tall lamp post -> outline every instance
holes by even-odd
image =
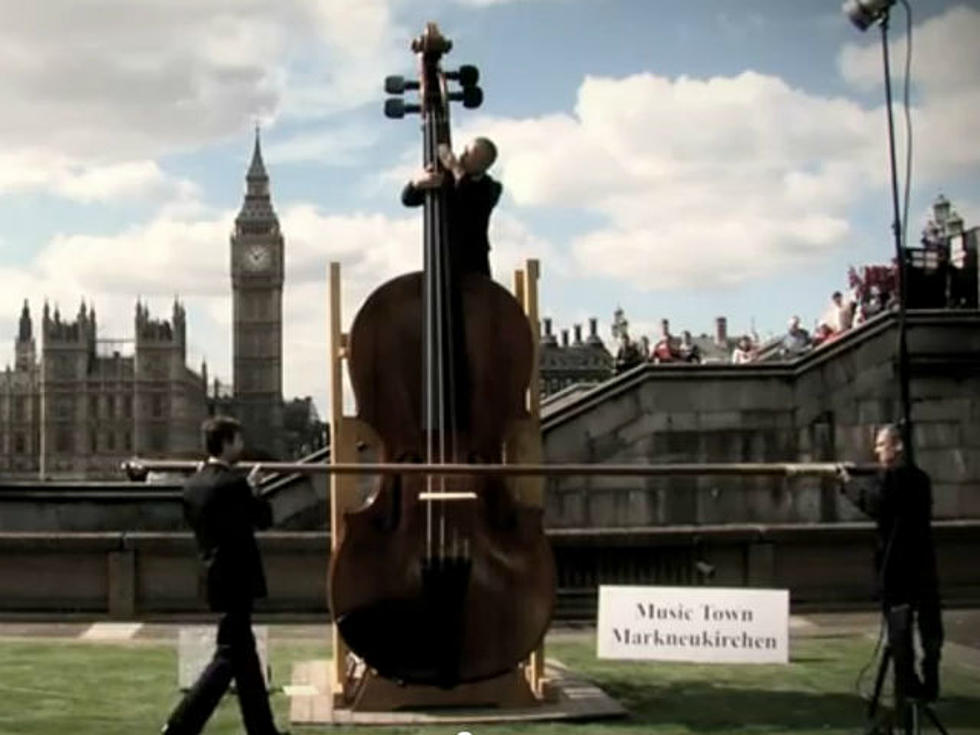
[[[910,411],[909,362],[906,334],[907,276],[907,263],[902,244],[902,223],[900,214],[897,176],[890,67],[887,35],[890,10],[896,0],[845,0],[842,9],[855,26],[863,32],[876,23],[881,29],[882,50],[884,71],[893,211],[893,222],[892,226],[897,267],[898,315],[898,374],[901,416],[900,425],[906,457],[909,463],[914,463],[914,452]]]

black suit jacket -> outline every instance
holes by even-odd
[[[475,179],[465,174],[458,182],[451,172],[445,171],[443,188],[448,206],[450,246],[455,269],[459,274],[475,272],[490,276],[488,255],[489,245],[488,232],[490,216],[502,193],[502,185],[487,174]],[[417,188],[410,181],[402,191],[402,203],[407,206],[421,206],[425,201],[425,191]]]
[[[250,609],[253,600],[267,595],[265,575],[253,529],[266,529],[272,525],[272,510],[268,501],[254,496],[243,472],[218,463],[210,463],[187,481],[183,494],[184,515],[195,535],[205,578],[209,606],[215,611]]]
[[[886,604],[915,603],[933,599],[938,596],[938,578],[935,551],[931,528],[932,495],[930,477],[916,466],[902,465],[882,471],[868,483],[852,482],[845,490],[849,498],[863,511],[877,521],[877,546],[875,555],[876,591]]]

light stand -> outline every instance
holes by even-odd
[[[876,735],[893,732],[892,725],[897,723],[906,735],[920,735],[926,718],[943,735],[949,734],[930,705],[921,699],[920,693],[915,690],[916,681],[913,668],[914,650],[912,630],[912,613],[910,605],[901,605],[883,611],[887,633],[887,643],[883,650],[876,677],[874,691],[867,710],[868,725],[865,731],[867,735]],[[895,699],[894,708],[891,718],[879,718],[878,711],[883,686],[890,663],[893,667]]]
[[[907,344],[906,314],[907,296],[907,261],[902,244],[902,225],[899,205],[890,67],[887,35],[890,9],[896,0],[847,0],[842,8],[853,23],[863,32],[876,23],[881,27],[882,50],[884,70],[893,209],[893,231],[897,273],[898,325],[898,375],[901,413],[900,426],[904,447],[904,454],[909,464],[914,464],[914,454],[910,408],[909,360]]]

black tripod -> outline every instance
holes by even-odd
[[[914,673],[914,648],[912,642],[911,619],[911,606],[901,605],[889,609],[885,614],[888,634],[888,642],[883,650],[876,677],[874,691],[868,707],[868,735],[892,734],[897,724],[904,735],[917,735],[921,733],[924,719],[928,719],[937,730],[944,735],[948,734],[932,707],[920,697],[919,684]],[[894,687],[894,709],[890,716],[878,716],[878,710],[881,692],[889,665],[893,663]]]

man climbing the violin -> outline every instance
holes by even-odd
[[[452,152],[448,145],[441,144],[438,151],[441,164],[452,176],[445,176],[443,172],[428,167],[404,187],[402,194],[402,204],[412,207],[424,204],[426,190],[444,187],[448,204],[451,250],[454,260],[454,267],[458,275],[471,272],[490,276],[488,227],[491,214],[501,195],[502,185],[486,173],[496,159],[497,151],[493,142],[486,137],[477,137],[467,145],[458,158]]]

